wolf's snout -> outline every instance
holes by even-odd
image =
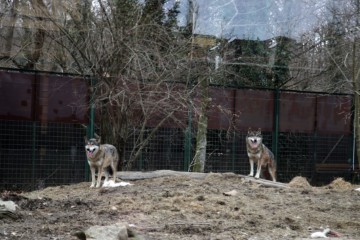
[[[96,150],[94,149],[91,150],[90,148],[86,148],[86,150],[90,153],[94,152]]]
[[[257,139],[252,139],[252,141],[251,139],[252,143],[257,143]]]

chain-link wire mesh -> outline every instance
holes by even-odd
[[[84,128],[78,124],[51,123],[43,124],[38,122],[2,120],[0,124],[1,139],[0,144],[0,162],[1,180],[0,185],[2,189],[36,189],[48,186],[74,183],[86,180],[87,174],[86,168],[87,164],[83,146]],[[351,174],[352,140],[351,136],[337,135],[321,135],[293,133],[279,133],[279,154],[276,159],[278,164],[278,181],[289,182],[294,176],[302,176],[318,183],[325,183],[332,180],[339,175],[351,181]],[[189,170],[185,157],[186,151],[186,136],[184,129],[172,128],[163,128],[156,133],[148,144],[142,151],[139,159],[134,162],[131,170],[149,171],[161,169],[167,169],[179,171],[185,171]],[[207,157],[205,169],[206,172],[233,172],[246,175],[249,173],[249,163],[246,150],[246,132],[232,132],[210,129],[208,133]],[[273,143],[273,134],[269,132],[263,132],[263,142],[271,150]],[[348,168],[327,170],[315,168],[322,164],[341,164]],[[194,157],[195,147],[194,133],[191,137],[190,155]],[[128,144],[125,153],[125,159],[129,159],[133,146]],[[125,160],[123,168],[127,164]],[[342,165],[333,165],[338,167]]]
[[[174,128],[160,128],[151,139],[149,143],[142,149],[140,156],[132,165],[131,170],[150,171],[162,169],[169,169],[179,171],[185,171],[184,160],[185,138],[184,129]],[[125,160],[123,164],[123,169],[125,169],[131,156],[137,149],[134,145],[136,145],[136,142],[139,138],[139,130],[135,129],[129,140],[125,150]],[[148,135],[152,129],[147,128],[143,134],[143,138],[147,138],[147,134]]]
[[[337,177],[343,177],[348,180],[352,180],[351,170],[352,152],[352,135],[322,135],[299,133],[284,132],[279,134],[278,145],[279,153],[276,158],[277,164],[277,176],[279,181],[288,182],[293,178],[297,176],[301,176],[305,177],[314,184],[326,183],[333,180]],[[205,172],[233,172],[245,175],[249,174],[250,167],[246,149],[246,138],[247,132],[230,132],[225,130],[209,129],[207,135],[207,156],[205,168]],[[148,146],[144,148],[140,158],[132,164],[132,170],[138,170],[145,171],[163,169],[167,169],[181,171],[188,171],[185,158],[186,146],[186,135],[183,129],[176,129],[166,128],[159,131],[150,142]],[[263,132],[263,143],[271,150],[274,143],[273,141],[274,137],[272,132]],[[195,153],[195,130],[191,137],[191,156],[193,157]],[[322,164],[329,166],[336,164],[333,169],[322,169],[318,166]],[[125,159],[129,158],[133,146],[128,146]]]
[[[4,189],[21,189],[26,190],[33,189],[37,189],[53,185],[74,183],[85,180],[85,167],[86,161],[83,143],[83,138],[85,134],[84,128],[80,124],[57,123],[45,123],[25,121],[0,120],[0,163],[1,179],[0,186]]]
[[[296,176],[303,176],[314,182],[326,183],[340,176],[350,180],[354,180],[354,163],[355,159],[351,120],[346,118],[351,114],[352,101],[351,96],[293,92],[265,90],[233,89],[211,88],[213,107],[221,104],[222,108],[209,112],[209,128],[207,132],[207,157],[205,167],[205,172],[232,172],[248,175],[249,165],[246,149],[245,139],[248,127],[263,128],[263,143],[274,152],[278,164],[277,177],[279,181],[287,182]],[[87,113],[90,99],[87,91],[90,83],[85,79],[48,74],[30,73],[0,72],[0,100],[4,103],[0,109],[0,189],[35,189],[53,185],[66,184],[87,180],[89,171],[84,151],[84,136],[94,134],[86,131],[82,124],[94,126],[94,114]],[[152,128],[146,128],[142,133],[140,129],[133,128],[125,146],[123,164],[119,169],[148,171],[162,169],[181,171],[190,171],[195,151],[196,139],[195,116],[188,116],[188,125],[183,128],[160,128],[145,146],[139,150],[138,141],[152,135]],[[125,168],[136,152],[140,153],[129,169]],[[229,125],[232,114],[240,117],[234,120],[234,127]]]

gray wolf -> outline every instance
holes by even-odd
[[[108,167],[110,166],[112,170],[113,174],[113,179],[116,183],[116,175],[119,158],[118,152],[115,146],[108,144],[101,144],[101,138],[99,137],[98,139],[94,138],[88,139],[85,135],[85,149],[88,162],[89,166],[90,166],[92,182],[90,187],[97,187],[97,188],[101,186],[101,180],[104,173],[105,173],[105,182],[108,181],[109,176]],[[97,182],[95,178],[95,173],[96,169],[98,172]]]
[[[252,131],[250,127],[249,129],[246,138],[247,156],[248,154],[250,165],[250,172],[249,176],[254,176],[254,162],[257,166],[255,178],[259,179],[261,174],[263,178],[266,174],[270,174],[272,181],[276,182],[276,161],[274,155],[262,142],[263,138],[261,132],[261,128],[256,131]]]

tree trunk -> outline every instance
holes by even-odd
[[[193,169],[192,167],[193,172],[204,172],[205,165],[206,159],[207,134],[208,118],[208,114],[207,112],[209,104],[208,90],[209,86],[209,80],[206,76],[200,79],[200,92],[201,96],[200,97],[201,101],[200,112],[198,123],[196,142],[196,150],[195,155],[193,161]]]
[[[43,53],[43,47],[45,42],[45,38],[47,30],[42,28],[40,21],[36,23],[35,28],[37,28],[36,32],[34,33],[33,40],[33,48],[26,57],[27,57],[28,61],[26,65],[23,67],[26,69],[30,69],[34,70],[36,69],[36,65],[41,57]],[[43,1],[41,0],[37,0],[33,2],[36,14],[39,14],[40,16],[45,15],[45,16],[50,15],[47,11],[47,9]]]

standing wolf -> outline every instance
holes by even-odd
[[[250,172],[249,176],[254,176],[254,163],[256,163],[257,167],[255,178],[259,178],[261,173],[262,177],[265,172],[263,168],[267,168],[269,174],[270,174],[273,181],[276,182],[276,162],[273,153],[262,143],[262,139],[261,128],[256,131],[252,131],[249,127],[248,133],[246,139],[247,153],[249,158],[250,166]]]
[[[108,144],[100,144],[101,138],[96,139],[94,138],[88,139],[85,135],[85,149],[89,166],[91,171],[92,182],[90,187],[100,187],[103,174],[105,171],[105,181],[108,181],[109,173],[107,167],[110,166],[113,172],[113,179],[116,183],[116,174],[119,157],[116,147],[112,145]],[[96,168],[98,171],[98,176],[96,183],[95,174]]]

